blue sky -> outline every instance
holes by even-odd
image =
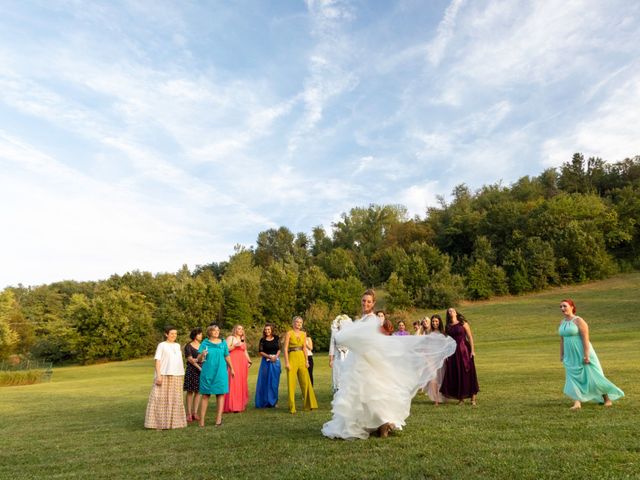
[[[506,184],[568,160],[575,151],[613,161],[640,154],[640,3],[627,1],[481,1],[477,0],[293,1],[242,0],[236,1],[23,1],[0,0],[0,286],[47,283],[64,279],[89,280],[137,269],[158,272],[227,259],[235,244],[252,245],[260,231],[284,225],[296,232],[329,225],[352,207],[378,203],[403,203],[412,215],[424,216],[425,208],[463,182],[474,188],[500,181]]]

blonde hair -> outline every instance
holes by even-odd
[[[372,289],[368,289],[363,293],[362,297],[367,296],[371,296],[375,304],[376,299],[376,295],[374,290]]]
[[[236,336],[237,329],[239,328],[243,328],[243,326],[239,324],[235,324],[233,328],[231,334],[231,335]]]
[[[292,326],[294,326],[296,321],[296,320],[300,319],[304,324],[304,320],[301,316],[297,315],[293,317],[292,322]]]

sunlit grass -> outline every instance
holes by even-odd
[[[478,407],[446,405],[436,408],[422,394],[415,398],[406,429],[389,438],[347,442],[324,439],[320,434],[321,425],[330,418],[330,373],[324,353],[315,355],[315,378],[320,410],[290,415],[287,411],[284,375],[281,384],[281,407],[275,410],[255,410],[252,406],[244,413],[225,416],[223,428],[209,427],[159,432],[143,429],[144,412],[153,374],[151,359],[98,365],[55,369],[51,383],[0,388],[0,479],[47,478],[196,478],[412,478],[452,479],[495,478],[603,479],[640,478],[640,391],[638,369],[640,362],[640,274],[630,274],[596,283],[560,289],[533,295],[464,305],[460,308],[470,320],[475,336],[480,390]],[[562,395],[564,375],[558,352],[559,301],[567,296],[575,299],[580,313],[590,325],[593,343],[608,377],[626,392],[626,397],[609,409],[586,403],[580,412],[569,412],[570,400]],[[255,367],[249,379],[251,392],[255,386]]]

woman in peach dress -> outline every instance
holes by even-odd
[[[249,397],[248,390],[248,370],[252,363],[247,351],[247,347],[245,341],[244,328],[240,325],[235,325],[231,335],[227,337],[226,341],[230,352],[230,359],[236,376],[232,376],[229,372],[229,391],[225,396],[224,413],[234,413],[244,411],[247,405]]]

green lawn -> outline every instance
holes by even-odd
[[[436,408],[422,395],[416,397],[405,430],[385,439],[346,442],[324,439],[319,432],[322,424],[330,418],[330,373],[324,353],[316,354],[316,388],[320,410],[290,415],[285,408],[257,411],[252,406],[244,413],[225,416],[223,427],[189,428],[175,431],[148,431],[143,428],[144,413],[153,373],[152,359],[88,366],[55,369],[51,383],[0,388],[0,479],[46,478],[193,478],[297,478],[418,478],[603,479],[640,478],[640,374],[640,274],[630,274],[591,284],[564,288],[529,296],[463,305],[462,309],[475,333],[480,391],[478,408],[449,404]],[[560,317],[558,302],[567,296],[575,299],[579,312],[589,324],[594,345],[607,376],[627,393],[612,409],[586,403],[580,412],[568,411],[572,401],[561,394],[565,375],[559,359],[557,328]],[[250,390],[255,389],[255,366],[250,377]],[[286,400],[286,387],[282,376],[281,400]]]

